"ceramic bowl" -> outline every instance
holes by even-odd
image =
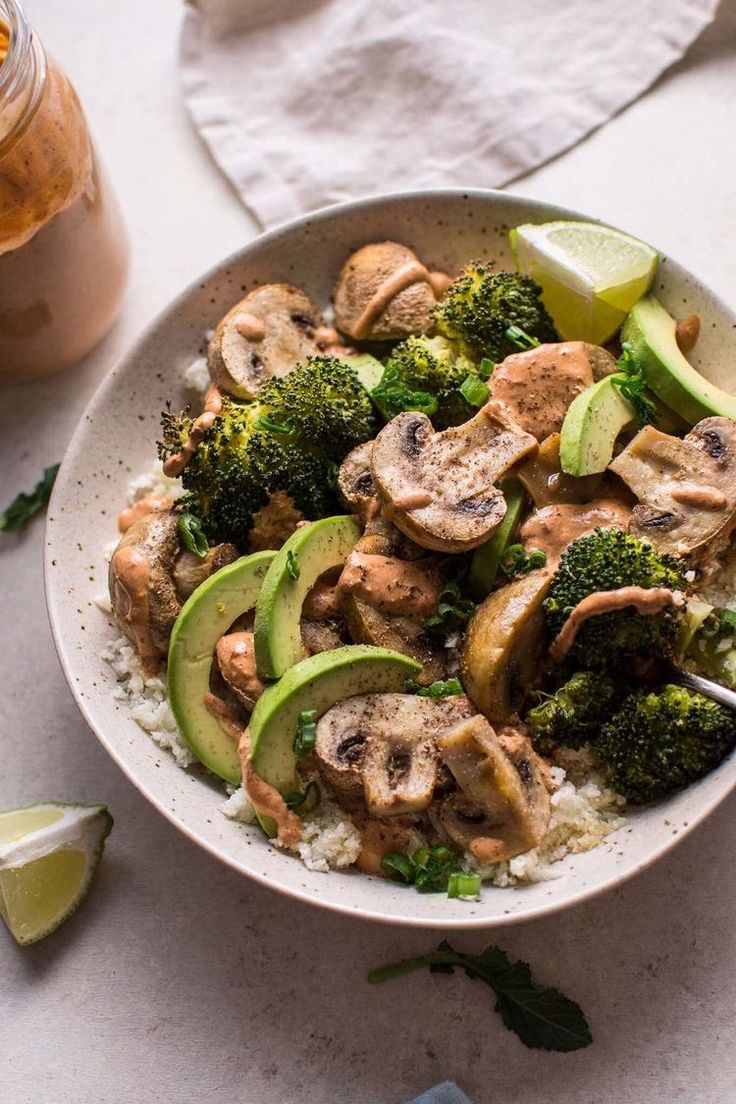
[[[116,679],[100,653],[118,632],[94,603],[106,586],[104,547],[116,538],[115,520],[131,478],[148,470],[154,458],[160,412],[169,400],[175,408],[183,403],[182,373],[201,349],[205,334],[243,293],[261,282],[286,281],[299,285],[318,303],[326,306],[340,265],[351,250],[367,242],[393,238],[411,245],[426,264],[455,273],[470,258],[481,257],[510,266],[507,229],[522,222],[585,217],[573,212],[504,193],[485,191],[431,191],[374,198],[327,208],[262,236],[194,282],[156,321],[98,389],[75,432],[58,475],[48,515],[45,570],[48,608],[58,653],[69,685],[87,722],[114,759],[150,802],[188,837],[250,879],[317,906],[387,923],[452,928],[487,928],[551,913],[611,888],[663,855],[730,792],[736,781],[735,765],[729,760],[702,781],[660,805],[629,815],[627,824],[590,852],[570,856],[554,867],[554,880],[507,889],[485,887],[479,903],[465,903],[438,895],[422,895],[388,881],[347,872],[311,873],[296,859],[271,846],[256,827],[246,827],[225,818],[219,811],[224,799],[222,784],[197,768],[183,771],[131,718],[125,703],[114,698]],[[667,257],[660,267],[656,292],[678,317],[696,311],[703,322],[693,361],[705,374],[725,387],[736,356],[736,317],[699,281]]]

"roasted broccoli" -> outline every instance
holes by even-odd
[[[714,679],[727,687],[736,689],[736,610],[728,609],[713,609],[703,621],[692,638],[685,654],[686,666],[698,673]]]
[[[305,517],[312,519],[340,511],[334,492],[338,464],[352,448],[375,435],[376,428],[371,399],[350,368],[333,357],[315,357],[286,376],[266,382],[255,402],[239,402],[224,396],[222,409],[181,476],[186,491],[185,506],[199,517],[210,542],[232,541],[246,550],[254,516],[276,490],[284,491]],[[158,453],[163,459],[178,451],[188,439],[192,421],[187,415],[162,415],[163,438]]]
[[[468,376],[477,376],[478,370],[472,361],[458,352],[451,342],[442,337],[419,336],[409,338],[395,347],[386,364],[384,375],[379,385],[371,394],[382,415],[389,420],[403,410],[419,410],[429,415],[436,429],[442,429],[463,423],[475,414],[477,408],[467,401],[459,389]]]
[[[611,591],[633,586],[646,589],[663,588],[674,591],[684,590],[686,585],[681,569],[674,558],[658,553],[651,545],[618,529],[599,529],[573,542],[563,555],[544,606],[549,632],[555,638],[574,608],[588,596],[601,591]],[[672,653],[677,638],[679,613],[676,606],[665,607],[656,613],[642,615],[632,605],[621,609],[591,617],[580,626],[569,654],[571,660],[583,668],[594,669],[616,668],[622,660],[635,655],[666,656]]]
[[[553,323],[540,298],[541,290],[529,277],[506,271],[494,272],[489,265],[477,262],[468,266],[453,282],[435,309],[435,325],[438,332],[447,338],[456,342],[463,353],[472,359],[488,358],[498,362],[510,353],[518,352],[518,346],[505,335],[509,327],[516,326],[541,342],[554,342],[558,339]]]
[[[595,747],[607,770],[607,778],[612,787],[633,803],[642,804],[659,798],[698,779],[716,766],[733,746],[736,739],[736,716],[729,710],[702,695],[668,683],[654,690],[642,689],[627,697],[618,712],[603,725]]]
[[[627,691],[616,679],[602,672],[580,671],[575,673],[552,694],[537,692],[539,700],[526,714],[524,720],[529,729],[536,749],[546,755],[559,745],[575,748],[594,741],[598,736],[602,724],[615,710]]]

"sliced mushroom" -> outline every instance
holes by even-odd
[[[391,615],[412,617],[423,621],[438,608],[441,586],[440,576],[435,562],[401,560],[393,556],[365,552],[356,546],[347,557],[338,586],[343,602],[345,595],[350,594],[377,610]]]
[[[324,324],[321,313],[301,290],[288,284],[276,283],[257,287],[236,304],[219,322],[208,349],[208,366],[213,383],[223,390],[239,398],[254,399],[268,378],[286,376],[304,357],[319,353],[317,331]]]
[[[345,644],[340,624],[334,621],[323,621],[301,620],[301,635],[302,643],[308,655],[313,655],[318,653],[335,649]]]
[[[436,433],[426,415],[415,412],[402,412],[380,432],[373,446],[372,467],[376,487],[384,503],[384,511],[403,532],[422,547],[443,552],[461,552],[483,544],[503,520],[506,508],[503,493],[495,484],[506,471],[525,456],[538,449],[536,439],[505,418],[497,404],[489,403],[474,418],[462,425]]]
[[[220,675],[237,700],[250,712],[265,688],[264,684],[257,674],[253,632],[238,632],[227,633],[218,640],[215,651],[215,658]]]
[[[287,493],[282,490],[272,492],[268,502],[254,514],[253,525],[248,535],[248,547],[251,552],[271,550],[278,550],[304,520],[304,516]]]
[[[475,611],[469,623],[461,658],[461,673],[468,695],[478,708],[493,722],[505,723],[544,672],[544,641],[545,622],[542,604],[552,583],[552,572],[538,570],[520,576],[491,594]]]
[[[170,510],[158,509],[143,516],[128,529],[119,542],[111,558],[109,570],[109,587],[113,616],[118,626],[136,647],[146,675],[154,675],[162,657],[166,654],[170,633],[181,606],[173,579],[174,563],[179,550],[178,515]]]
[[[349,256],[340,272],[334,293],[335,323],[339,329],[354,339],[394,340],[429,331],[437,296],[445,289],[449,280],[438,273],[430,273],[410,248],[397,242],[385,241],[364,246]]]
[[[183,603],[194,591],[202,583],[218,570],[239,558],[240,554],[235,545],[228,543],[223,543],[209,548],[207,554],[201,558],[185,549],[181,550],[174,561],[173,576],[177,594]]]
[[[487,720],[476,715],[441,733],[437,741],[441,755],[460,787],[461,795],[452,795],[446,799],[440,813],[440,820],[451,839],[467,848],[479,861],[493,863],[524,852],[537,845],[546,833],[550,816],[549,796],[539,761],[527,738],[520,731],[516,741],[506,741],[507,750]]]
[[[367,441],[353,449],[345,458],[340,467],[337,482],[337,491],[339,499],[346,508],[360,517],[363,522],[367,521],[377,505],[377,498],[371,465],[371,455],[374,441]]]
[[[560,461],[560,433],[554,433],[541,442],[537,453],[524,459],[515,470],[514,474],[521,482],[537,508],[563,502],[570,503],[583,503],[606,494],[606,479],[604,473],[581,477],[575,477],[562,472]]]
[[[652,426],[645,426],[611,464],[611,469],[624,480],[638,498],[640,504],[634,508],[629,529],[631,533],[649,540],[661,551],[677,555],[714,560],[727,543],[736,524],[736,422],[724,417],[710,417],[700,421],[683,440],[663,433]]]
[[[434,739],[447,728],[472,712],[472,707],[465,696],[437,699],[407,694],[364,694],[345,700],[327,711],[318,723],[315,755],[325,779],[346,808],[366,807],[371,815],[382,817],[421,811],[432,803],[437,777],[437,754]]]
[[[491,397],[504,404],[515,422],[539,441],[560,430],[569,406],[576,396],[593,384],[594,380],[615,372],[615,359],[604,349],[579,340],[543,345],[508,356],[495,368],[490,383]]]

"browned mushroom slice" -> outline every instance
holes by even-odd
[[[298,527],[304,516],[287,493],[282,490],[272,492],[267,503],[254,514],[252,527],[248,535],[248,548],[250,552],[273,550],[278,550]]]
[[[525,430],[541,441],[560,430],[569,406],[576,396],[593,384],[594,380],[615,372],[615,360],[605,349],[580,341],[571,341],[562,343],[546,344],[508,356],[494,370],[490,383],[491,396],[505,405],[514,420]]]
[[[439,699],[394,693],[362,695],[348,699],[331,708],[318,722],[315,752],[322,773],[346,808],[359,807],[364,803],[371,815],[382,817],[421,811],[431,803],[437,777],[437,754],[434,740],[444,730],[472,712],[472,707],[464,696]]]
[[[183,603],[194,591],[202,583],[221,568],[239,558],[240,554],[235,545],[228,543],[223,543],[209,548],[207,554],[201,558],[186,549],[180,551],[176,558],[173,569],[173,576],[177,594]]]
[[[136,647],[146,674],[153,675],[166,652],[171,631],[181,606],[173,579],[174,561],[179,550],[178,515],[172,511],[159,509],[143,516],[129,528],[119,542],[111,558],[109,572],[109,587],[113,616],[118,626]]]
[[[516,468],[514,474],[522,483],[537,509],[560,502],[573,503],[583,503],[606,494],[606,482],[603,474],[580,477],[575,477],[562,472],[560,462],[560,433],[554,433],[541,442],[537,453],[526,458]]]
[[[258,286],[236,304],[219,322],[208,348],[208,366],[213,383],[223,390],[239,398],[254,399],[268,378],[286,376],[305,356],[318,354],[317,330],[324,324],[321,313],[301,290],[290,285],[278,283]]]
[[[336,649],[344,645],[345,641],[341,632],[339,623],[332,621],[323,621],[301,620],[301,635],[302,643],[307,654],[312,655],[322,652]]]
[[[342,504],[351,512],[357,514],[365,523],[369,518],[371,513],[375,508],[377,500],[371,465],[371,454],[374,441],[367,441],[353,449],[345,458],[340,466],[337,482],[337,493]]]
[[[469,697],[491,721],[504,723],[520,704],[528,691],[544,672],[544,614],[542,605],[552,582],[552,572],[540,570],[523,575],[492,593],[476,610],[469,623],[461,659],[462,678]]]
[[[699,422],[683,440],[663,433],[652,426],[645,426],[611,464],[611,469],[627,483],[641,503],[634,508],[629,529],[631,533],[649,540],[660,550],[674,555],[713,559],[723,549],[736,525],[736,422],[724,417],[710,417]]]
[[[506,509],[503,492],[494,484],[510,467],[537,448],[536,439],[507,420],[496,404],[490,403],[473,418],[463,425],[436,432],[426,415],[415,412],[402,412],[380,432],[373,446],[372,465],[375,483],[386,512],[397,527],[418,544],[428,549],[447,552],[460,552],[477,547],[487,539],[502,521]]]
[[[440,816],[441,822],[452,839],[466,848],[481,862],[497,862],[527,851],[539,843],[547,831],[550,815],[549,796],[539,761],[527,738],[519,731],[517,741],[508,742],[509,754],[487,720],[476,715],[441,733],[437,741],[441,756],[453,774],[462,794],[446,798]]]
[[[355,339],[394,340],[425,332],[431,327],[436,300],[451,281],[443,273],[430,273],[410,248],[397,242],[385,241],[367,245],[359,249],[347,259],[339,275],[334,294],[335,323],[339,329]]]
[[[264,684],[257,674],[255,656],[253,632],[238,632],[227,633],[218,640],[215,651],[215,658],[219,672],[229,689],[244,708],[250,712],[265,688]]]

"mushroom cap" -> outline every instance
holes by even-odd
[[[337,482],[337,494],[342,504],[351,512],[359,516],[363,521],[367,520],[377,501],[377,497],[371,465],[371,455],[374,441],[370,440],[363,443],[350,451],[340,465]]]
[[[452,839],[466,847],[481,861],[497,862],[521,853],[537,845],[546,833],[550,817],[550,802],[544,772],[528,738],[518,729],[502,740],[485,718],[475,714],[440,734],[437,741],[441,756],[451,771],[461,791],[461,796],[451,795],[445,801],[440,812],[441,822]]]
[[[736,421],[723,417],[710,417],[701,421],[682,439],[663,433],[650,425],[645,425],[609,467],[627,484],[640,501],[633,511],[629,531],[633,534],[649,541],[661,551],[675,555],[714,559],[726,544],[736,524]]]
[[[288,284],[276,283],[257,287],[231,308],[219,322],[208,347],[208,366],[213,383],[222,390],[240,399],[254,399],[268,378],[286,376],[300,361],[319,352],[315,331],[324,324],[321,313],[301,290]]]
[[[201,557],[183,548],[176,557],[173,568],[173,578],[178,596],[183,603],[204,581],[221,568],[239,558],[240,554],[235,545],[227,542],[210,547],[205,556]]]
[[[215,658],[219,672],[223,680],[235,697],[249,713],[265,688],[264,684],[257,674],[253,632],[236,631],[225,634],[216,642]]]
[[[409,694],[388,693],[362,695],[347,699],[328,710],[318,722],[315,753],[321,772],[346,808],[366,807],[371,815],[385,817],[420,811],[431,804],[437,778],[437,755],[435,740],[444,729],[473,711],[465,696],[436,699]]]
[[[463,425],[436,432],[426,415],[416,412],[402,412],[382,429],[374,443],[371,460],[375,484],[384,505],[384,511],[405,534],[424,548],[446,552],[460,552],[477,547],[488,539],[503,519],[506,508],[503,493],[495,484],[505,471],[538,447],[535,438],[507,420],[495,404],[490,403]]]
[[[419,273],[422,267],[415,253],[408,247],[397,242],[385,241],[363,246],[348,257],[340,272],[334,292],[335,323],[338,329],[355,339],[394,340],[425,332],[431,328],[436,298],[431,286]],[[358,324],[372,304],[379,308],[383,290],[390,289],[390,282],[397,272],[410,265],[415,265],[418,278],[389,298],[381,310],[376,308],[370,325],[365,331]]]
[[[603,497],[612,492],[606,490],[607,476],[603,473],[580,477],[572,476],[562,472],[560,461],[560,435],[557,431],[540,442],[538,453],[526,457],[518,466],[514,473],[522,484],[537,508],[562,503],[585,503],[596,497]]]

